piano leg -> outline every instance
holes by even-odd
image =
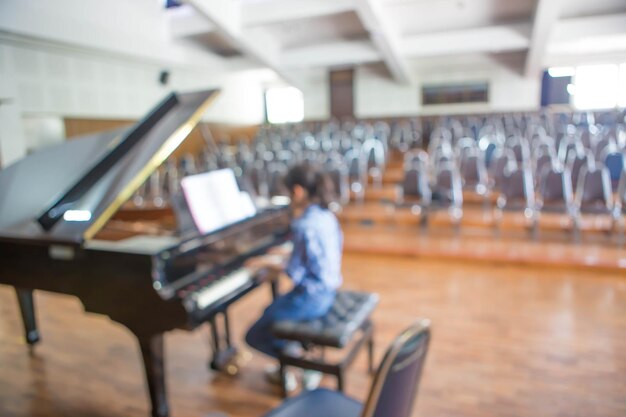
[[[232,344],[227,309],[217,313],[210,318],[211,338],[212,357],[209,363],[210,368],[214,370],[223,371],[233,375],[239,371],[234,359],[237,355],[237,348]],[[224,331],[220,333],[217,317],[222,314],[223,319]]]
[[[34,309],[33,291],[29,289],[15,288],[16,293],[23,321],[25,332],[25,337],[28,344],[32,346],[40,340],[40,336],[37,327]]]
[[[138,337],[139,341],[147,380],[152,408],[152,417],[167,417],[169,413],[169,408],[166,395],[164,364],[164,349],[163,334],[157,334],[150,337]]]

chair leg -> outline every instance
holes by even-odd
[[[539,239],[539,230],[538,221],[535,219],[533,219],[531,227],[531,235],[533,240],[536,241]]]
[[[338,371],[336,375],[337,379],[337,390],[340,392],[344,392],[345,378],[344,371],[343,367],[339,367]]]
[[[368,370],[370,374],[374,374],[374,344],[373,329],[372,331],[367,342],[368,346]]]
[[[502,218],[503,214],[501,210],[498,208],[493,211],[493,225],[492,223],[494,237],[498,238],[501,237],[501,232],[500,225]]]
[[[288,395],[288,391],[286,385],[286,367],[283,361],[281,360],[280,359],[279,364],[280,384],[281,394],[282,398],[286,398]]]
[[[574,221],[574,223],[572,227],[572,237],[574,242],[578,244],[581,243],[581,234],[580,225],[578,221]]]

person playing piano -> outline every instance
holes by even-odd
[[[246,263],[246,267],[256,270],[265,270],[267,276],[277,276],[284,271],[294,283],[293,289],[273,301],[249,330],[246,336],[246,342],[253,348],[276,359],[281,349],[295,349],[299,347],[276,338],[271,334],[270,328],[275,321],[287,319],[292,320],[311,320],[325,315],[334,302],[336,291],[342,283],[341,266],[343,235],[336,216],[327,208],[334,198],[333,185],[329,177],[312,164],[303,164],[291,168],[285,178],[285,184],[289,190],[293,214],[292,229],[292,248],[291,253],[279,247],[264,256],[252,258]],[[319,382],[320,374],[307,371],[304,375],[304,383],[307,388]],[[271,382],[279,383],[278,367],[266,373]],[[295,389],[296,380],[293,374],[288,374],[286,380],[287,390]]]

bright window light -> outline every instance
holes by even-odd
[[[303,120],[304,116],[304,105],[302,92],[294,87],[275,87],[267,90],[265,94],[268,121],[271,123],[278,123],[299,122]]]
[[[618,65],[594,65],[576,67],[574,104],[577,109],[605,109],[615,107],[617,103]]]
[[[548,69],[548,72],[550,76],[554,78],[561,77],[573,76],[575,73],[575,69],[572,67],[553,67]]]
[[[619,90],[618,101],[617,105],[621,107],[626,107],[626,64],[619,65]]]

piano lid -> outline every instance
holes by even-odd
[[[218,91],[210,90],[199,92],[178,94],[173,93],[166,98],[142,120],[130,128],[69,141],[33,154],[0,171],[0,240],[23,240],[32,242],[78,244],[93,237],[163,161],[175,150],[196,125]]]

